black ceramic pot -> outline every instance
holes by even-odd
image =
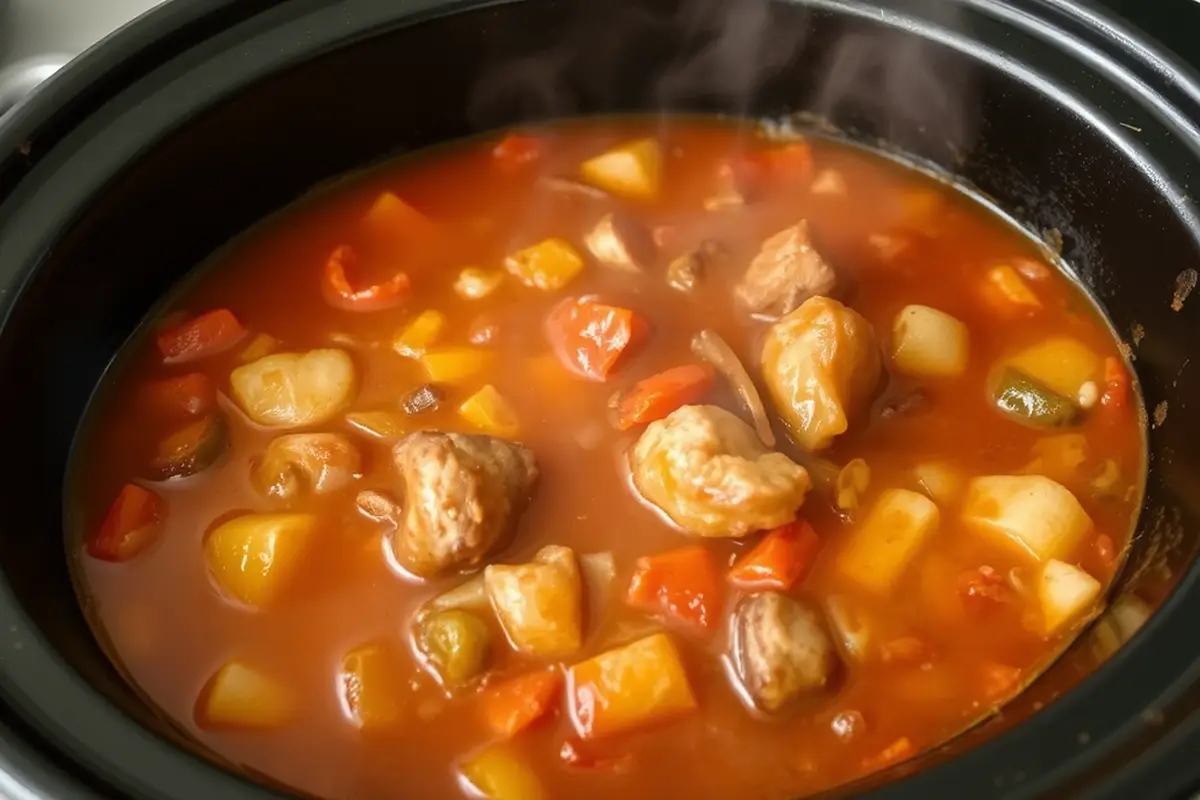
[[[1200,269],[1200,222],[1190,193],[1200,188],[1200,83],[1124,27],[1068,0],[938,0],[922,5],[891,0],[809,0],[773,3],[757,0],[452,2],[445,0],[175,0],[113,36],[47,84],[0,128],[0,418],[4,423],[0,524],[0,792],[10,797],[265,798],[273,795],[246,775],[224,768],[156,716],[120,679],[92,638],[69,582],[62,523],[64,467],[81,412],[109,361],[159,297],[224,241],[316,184],[386,156],[482,130],[545,117],[617,111],[706,111],[778,118],[807,110],[829,131],[908,154],[968,181],[1037,236],[1057,230],[1065,262],[1106,307],[1116,330],[1130,343],[1149,415],[1150,477],[1134,551],[1114,593],[1155,610],[1148,623],[1110,658],[1129,627],[1111,619],[1084,635],[1064,658],[1003,714],[932,753],[854,789],[881,798],[1174,797],[1200,776],[1200,572],[1193,565],[1200,528],[1200,423],[1200,297],[1187,298]]]

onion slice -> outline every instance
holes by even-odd
[[[775,447],[775,438],[760,395],[752,379],[740,360],[725,340],[712,329],[705,329],[696,334],[691,343],[691,349],[698,356],[708,362],[727,378],[752,416],[757,434],[764,445],[770,448]]]

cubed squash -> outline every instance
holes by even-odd
[[[407,415],[397,412],[382,410],[366,410],[346,414],[345,418],[347,423],[357,430],[371,437],[385,440],[398,438],[411,430],[412,425]]]
[[[512,646],[521,654],[541,658],[556,658],[571,655],[582,645],[582,583],[576,555],[569,547],[547,546],[538,552],[532,562],[518,565],[490,565],[485,569],[484,579],[490,602]]]
[[[568,695],[571,706],[571,717],[581,738],[593,739],[663,722],[695,709],[697,704],[679,653],[670,637],[664,633],[656,633],[627,645],[607,651],[574,666],[568,671]]]
[[[347,711],[361,730],[367,733],[391,729],[401,721],[405,706],[406,692],[402,677],[402,666],[396,655],[381,643],[372,642],[355,647],[343,659],[341,678],[342,699]]]
[[[880,594],[888,593],[927,539],[937,528],[939,521],[938,507],[924,495],[904,489],[889,489],[880,496],[863,522],[853,533],[836,560],[839,571],[865,588]]]
[[[1007,542],[1040,561],[1065,558],[1073,552],[1092,527],[1092,521],[1073,494],[1060,484],[1042,475],[1021,475],[1017,476],[987,476],[975,478],[968,483],[962,514],[967,525]]]
[[[547,796],[535,772],[510,746],[501,744],[491,746],[476,754],[461,767],[461,775],[474,791],[487,800],[540,800]]]
[[[246,414],[256,423],[267,427],[289,428],[320,424],[340,413],[351,401],[355,388],[355,370],[353,362],[346,352],[336,349],[318,349],[303,353],[284,353],[269,355],[233,370],[230,378],[233,395]]]
[[[434,345],[445,328],[447,320],[444,314],[434,309],[428,309],[419,314],[397,333],[392,342],[392,347],[398,354],[410,358],[420,358],[428,349]]]
[[[228,728],[261,730],[281,727],[292,719],[295,708],[294,700],[287,688],[276,679],[241,661],[235,660],[224,664],[209,681],[201,694],[201,703],[197,711],[197,722],[203,729]]]
[[[259,607],[269,604],[293,577],[302,562],[316,527],[316,517],[305,513],[280,513],[276,514],[247,514],[224,522],[211,531],[205,542],[207,566],[215,582],[227,595],[248,606]]]
[[[660,145],[653,139],[645,138],[621,145],[586,161],[580,166],[580,173],[586,182],[613,194],[636,199],[652,199],[658,194],[661,180],[662,158]]]
[[[910,305],[903,308],[896,316],[893,323],[892,354],[893,363],[900,372],[919,377],[954,377],[962,374],[968,365],[969,341],[967,326],[954,317],[937,309],[922,305]]]
[[[492,385],[488,384],[464,401],[459,409],[460,416],[480,432],[506,439],[514,438],[519,432],[520,428],[516,413],[505,399]]]
[[[1093,607],[1101,591],[1101,583],[1085,571],[1071,564],[1051,558],[1043,567],[1038,587],[1038,597],[1042,612],[1043,630],[1044,635],[1051,636],[1059,632],[1069,624],[1084,618]]]
[[[454,347],[427,351],[419,359],[431,382],[452,384],[461,382],[485,370],[492,362],[493,354],[485,350],[468,347]]]
[[[1070,337],[1053,337],[1025,349],[1005,360],[1007,366],[1033,379],[1038,383],[1059,395],[1073,400],[1078,398],[1081,386],[1087,381],[1098,381],[1102,380],[1103,360],[1086,345]]]
[[[493,270],[485,270],[474,267],[466,267],[460,271],[453,288],[457,294],[465,299],[481,299],[490,295],[500,286],[504,278],[503,273]]]
[[[504,260],[507,271],[527,286],[545,291],[556,291],[566,286],[583,270],[584,262],[577,250],[564,240],[559,238],[549,238],[537,244],[512,254]]]

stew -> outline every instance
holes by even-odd
[[[477,139],[394,163],[313,195],[239,239],[147,326],[107,377],[84,432],[77,464],[80,590],[98,633],[130,681],[200,742],[257,774],[323,798],[794,797],[856,779],[937,746],[1018,694],[1099,611],[1127,546],[1143,489],[1142,407],[1118,342],[1091,300],[1013,226],[955,187],[870,152],[824,139],[770,136],[751,124],[671,118],[559,124]]]

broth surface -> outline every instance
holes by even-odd
[[[76,541],[81,589],[97,631],[131,682],[186,731],[218,753],[284,784],[327,798],[472,797],[461,767],[498,737],[488,724],[484,697],[502,682],[558,663],[564,668],[662,630],[680,652],[696,709],[610,736],[583,739],[566,690],[554,692],[545,715],[498,750],[526,765],[549,797],[793,797],[843,783],[937,745],[998,707],[1048,664],[1103,601],[1100,595],[1049,636],[1039,589],[1047,562],[965,522],[963,482],[979,476],[1041,473],[1070,490],[1092,522],[1086,534],[1059,559],[1107,586],[1120,564],[1140,500],[1144,454],[1137,404],[1117,342],[1084,294],[1008,223],[950,186],[871,153],[820,139],[807,141],[808,164],[770,157],[788,145],[767,141],[751,126],[682,119],[590,121],[531,129],[529,150],[493,152],[501,135],[457,144],[388,165],[316,194],[260,225],[219,254],[110,375],[87,427],[75,468],[83,542],[93,541],[126,483],[158,495],[162,517],[146,547],[125,559],[98,558]],[[646,426],[615,430],[609,399],[663,369],[702,362],[691,350],[692,337],[707,327],[727,341],[759,384],[781,451],[803,465],[865,459],[871,475],[856,512],[839,511],[827,486],[815,485],[798,511],[822,542],[813,564],[786,593],[820,610],[840,665],[827,684],[774,713],[751,710],[729,659],[729,616],[746,591],[724,577],[763,537],[700,538],[687,535],[641,497],[631,482],[627,454]],[[614,555],[615,578],[604,594],[585,580],[582,647],[565,657],[531,658],[513,651],[493,615],[480,612],[493,637],[488,673],[453,691],[443,690],[414,645],[414,618],[424,603],[468,579],[454,570],[425,581],[404,573],[390,549],[389,527],[359,512],[355,498],[366,489],[403,497],[391,452],[397,437],[374,437],[347,421],[346,413],[387,410],[405,430],[479,431],[458,408],[487,384],[510,406],[541,474],[511,541],[488,554],[484,564],[520,564],[549,544]],[[759,350],[771,322],[753,318],[733,300],[735,287],[768,236],[807,219],[813,246],[838,274],[838,297],[872,324],[885,372],[864,410],[816,461],[791,442],[764,384]],[[288,501],[266,495],[251,479],[271,441],[285,432],[252,423],[231,393],[230,373],[258,353],[300,353],[319,348],[344,349],[357,373],[352,403],[327,421],[296,430],[343,433],[362,458],[353,481],[324,495],[304,488]],[[221,589],[205,559],[206,535],[237,515],[280,511],[311,513],[316,523],[295,569],[268,604],[251,610]],[[997,365],[1038,344],[1067,338],[1095,359],[1066,426],[1023,425],[998,411],[991,389]],[[871,591],[840,568],[848,542],[889,488],[934,495],[938,523],[888,591]],[[704,631],[624,602],[638,559],[695,544],[707,549],[721,575],[716,622]],[[564,298],[594,296],[648,321],[649,333],[627,348],[603,383],[573,375],[547,341],[546,318]],[[165,439],[191,423],[187,413],[146,400],[163,379],[198,374],[216,389],[227,441],[217,461],[189,476],[161,479]],[[911,303],[935,308],[966,324],[970,352],[962,374],[946,377],[902,376],[895,367],[893,319]],[[399,398],[430,380],[421,362],[393,350],[393,338],[427,308],[445,315],[436,346],[475,346],[494,355],[472,375],[439,383],[440,409],[405,418]],[[595,196],[559,181],[595,155],[647,136],[662,152],[661,186],[652,200]],[[231,660],[253,666],[290,705],[287,720],[253,729],[207,718],[212,676]],[[344,658],[363,643],[376,643],[394,666],[382,679],[396,712],[390,724],[360,730],[346,698]],[[600,265],[583,243],[596,221],[613,210],[626,213],[658,239],[658,262],[635,275]],[[364,257],[346,269],[355,288],[385,282],[401,267],[413,284],[400,306],[363,313],[335,308],[321,288],[329,254],[348,243]],[[236,345],[207,357],[167,364],[154,336],[213,309],[228,309],[246,332]],[[551,237],[561,237],[583,256],[584,267],[564,289],[531,289],[505,270],[505,257]],[[394,251],[371,231],[369,211],[385,191],[419,212],[435,232]],[[728,251],[687,294],[666,284],[665,264],[708,238]],[[745,157],[768,174],[743,204],[707,202],[721,194],[721,166]],[[851,606],[870,638],[856,654],[827,613],[831,599]],[[492,294],[472,300],[454,290],[461,269],[469,265],[504,278]],[[1038,306],[1005,305],[988,276],[1005,265]],[[720,372],[700,401],[751,418]],[[950,482],[933,488],[929,464]]]

